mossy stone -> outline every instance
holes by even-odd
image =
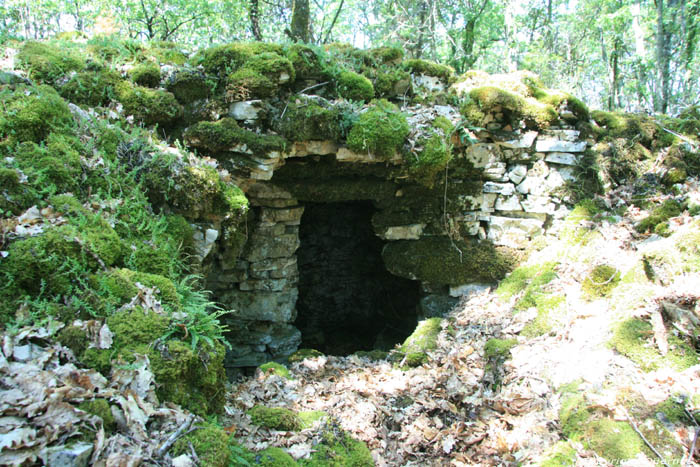
[[[394,274],[405,278],[422,281],[434,284],[459,285],[483,281],[489,282],[501,279],[512,269],[516,258],[503,249],[499,249],[486,242],[454,242],[445,237],[426,237],[412,241],[396,241],[388,243],[383,249],[382,257],[388,270]]]
[[[169,321],[167,317],[152,311],[145,311],[139,308],[117,312],[107,318],[106,323],[114,335],[114,349],[118,350],[125,349],[130,349],[136,345],[143,344],[150,345],[160,338],[165,335],[169,325]]]
[[[70,132],[74,126],[73,118],[67,103],[51,88],[43,86],[37,87],[29,87],[19,86],[13,91],[0,91],[0,99],[4,106],[3,112],[0,116],[0,138],[8,138],[12,141],[31,141],[37,143],[44,141],[51,132]]]
[[[291,61],[280,54],[273,52],[264,52],[253,56],[244,64],[244,68],[252,70],[265,76],[276,84],[280,84],[284,82],[293,82],[295,79],[295,71]]]
[[[232,441],[232,435],[216,424],[204,422],[199,428],[177,440],[172,448],[172,452],[175,457],[182,454],[190,454],[190,445],[194,449],[202,465],[214,467],[227,467],[231,465],[231,457],[230,444]]]
[[[401,66],[413,73],[437,77],[445,81],[449,81],[454,78],[454,69],[448,66],[436,63],[431,61],[419,59],[411,59],[403,62]]]
[[[183,69],[177,71],[166,83],[167,90],[171,92],[180,103],[184,104],[188,104],[194,101],[207,98],[211,92],[211,87],[209,83],[209,78],[202,72],[198,70],[187,69]]]
[[[289,363],[293,363],[300,362],[308,358],[315,358],[324,356],[323,352],[313,349],[299,349],[291,355],[287,359]]]
[[[587,275],[582,284],[581,288],[585,296],[590,299],[608,296],[611,292],[618,284],[621,278],[621,272],[616,268],[606,264],[601,264],[594,267],[592,271]]]
[[[119,74],[110,70],[100,70],[96,71],[83,71],[71,76],[69,80],[58,88],[59,94],[66,99],[74,103],[94,107],[107,105],[115,96],[115,90],[120,81],[122,80]]]
[[[105,284],[110,295],[115,300],[114,305],[118,307],[129,302],[134,297],[140,292],[135,283],[137,282],[146,287],[154,287],[158,289],[156,297],[160,299],[165,307],[172,311],[176,311],[180,309],[180,300],[174,283],[166,277],[160,275],[126,269],[113,269],[106,274],[105,280]]]
[[[369,79],[362,75],[348,70],[339,72],[336,78],[336,85],[338,94],[342,97],[354,101],[359,101],[366,102],[371,100],[375,95],[374,87]]]
[[[296,431],[301,429],[302,423],[296,413],[288,409],[282,408],[272,408],[256,405],[247,412],[254,424],[268,428],[277,430],[290,431]]]
[[[255,464],[265,467],[294,467],[298,465],[290,455],[280,448],[275,447],[271,447],[259,452],[255,456]]]
[[[134,86],[125,81],[118,84],[116,90],[117,99],[122,103],[125,115],[132,115],[137,119],[148,125],[166,125],[171,124],[183,114],[183,107],[178,103],[173,94],[167,91],[150,89],[142,86]]]
[[[634,229],[641,233],[648,232],[651,230],[655,230],[658,225],[663,223],[669,219],[680,215],[682,211],[682,206],[676,201],[672,199],[668,199],[658,206],[653,209],[650,215],[638,222]]]
[[[270,52],[280,54],[284,53],[280,45],[258,42],[252,42],[248,43],[240,42],[212,47],[201,52],[198,57],[201,64],[207,73],[212,73],[229,72],[239,68],[247,61],[254,56],[261,53]]]
[[[259,367],[260,370],[264,375],[273,374],[286,379],[293,379],[290,372],[288,368],[281,364],[276,362],[267,362]]]
[[[365,443],[355,439],[345,432],[337,428],[325,434],[322,443],[317,446],[317,450],[311,455],[310,459],[299,461],[302,466],[312,467],[331,466],[338,467],[342,466],[347,467],[370,467],[375,465],[371,453]]]
[[[339,141],[341,136],[340,120],[341,118],[340,111],[333,108],[326,108],[316,104],[313,100],[304,98],[300,96],[297,97],[293,96],[287,106],[287,110],[283,119],[280,124],[280,129],[283,136],[291,141],[326,140]]]
[[[294,68],[297,80],[310,80],[324,78],[326,74],[322,65],[320,54],[315,48],[305,44],[293,44],[286,49],[286,56],[290,61]]]
[[[140,86],[155,88],[160,85],[161,77],[161,70],[158,64],[151,62],[145,62],[136,65],[128,71],[128,75],[134,83]]]
[[[281,137],[274,135],[263,135],[241,128],[233,118],[224,118],[215,122],[200,122],[188,128],[185,132],[185,139],[190,146],[208,151],[215,154],[230,151],[237,145],[244,145],[256,154],[263,154],[272,151],[282,151],[286,146],[286,141]]]
[[[76,54],[57,45],[47,42],[28,41],[21,48],[17,56],[17,60],[20,67],[28,72],[32,79],[43,83],[52,84],[59,78],[67,74],[72,71],[82,71],[86,66],[85,60]]]
[[[407,366],[412,367],[416,367],[421,365],[428,360],[427,351],[434,350],[437,346],[437,338],[442,329],[442,319],[437,317],[427,319],[419,322],[415,330],[404,342],[398,350],[405,355],[404,359]]]
[[[349,132],[347,142],[349,148],[358,153],[371,153],[381,158],[390,158],[403,143],[409,132],[409,128],[406,118],[395,105],[385,100],[378,100],[373,103],[368,110],[362,113]]]
[[[379,69],[373,83],[377,97],[388,98],[397,96],[400,92],[407,93],[411,88],[410,74],[405,70],[393,68],[387,69]]]

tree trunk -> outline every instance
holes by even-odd
[[[260,30],[259,21],[259,0],[251,0],[249,5],[250,11],[251,31],[256,41],[262,41],[262,35]]]
[[[667,36],[664,24],[664,5],[663,0],[657,0],[657,21],[656,56],[658,69],[656,101],[655,110],[661,113],[666,113],[668,108],[670,72],[669,71],[669,56]]]
[[[309,39],[310,9],[308,0],[294,0],[292,15],[290,35],[293,41],[308,43]]]

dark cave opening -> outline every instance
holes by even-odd
[[[360,350],[388,350],[411,334],[417,324],[416,309],[419,299],[419,283],[392,275],[386,270],[381,255],[384,242],[374,234],[371,221],[375,208],[368,202],[306,203],[300,227],[300,247],[297,252],[299,271],[299,297],[297,303],[298,316],[295,324],[302,334],[302,347],[316,349],[330,355],[347,355]]]

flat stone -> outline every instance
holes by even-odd
[[[567,141],[556,139],[537,139],[535,146],[535,150],[539,152],[568,152],[573,153],[582,152],[586,149],[587,143],[584,141],[577,142],[573,141]]]
[[[384,240],[416,240],[420,238],[426,225],[424,224],[410,224],[412,225],[398,226],[390,226],[382,233],[378,236]]]
[[[451,286],[449,289],[449,293],[451,297],[467,297],[473,294],[482,292],[492,287],[492,284],[476,283],[468,284],[456,286]]]
[[[527,166],[520,164],[511,167],[508,172],[508,177],[510,181],[517,185],[524,179],[527,173]]]
[[[484,166],[484,174],[483,172],[484,179],[489,180],[502,182],[507,181],[507,177],[505,177],[506,169],[506,163],[498,161],[493,161]]]
[[[281,234],[283,235],[271,236],[255,235],[249,240],[249,244],[242,257],[248,261],[255,262],[267,259],[276,258],[291,257],[296,251],[300,244],[299,238],[297,234]]]
[[[253,272],[290,271],[294,271],[296,274],[297,266],[297,261],[296,257],[284,257],[286,258],[268,259],[256,262],[250,264],[250,271]]]
[[[558,139],[566,141],[573,142],[578,141],[580,135],[580,131],[576,130],[568,129],[549,129],[544,131],[544,134],[548,136],[552,136]]]
[[[554,212],[555,208],[555,204],[551,200],[551,198],[544,196],[529,195],[520,202],[524,211],[528,213],[539,213],[550,214]]]
[[[193,232],[193,246],[195,255],[198,257],[200,262],[206,258],[215,246],[215,243],[219,236],[219,230],[212,228],[208,228],[205,226],[194,226],[198,229]]]
[[[502,147],[512,149],[526,149],[531,148],[533,144],[538,135],[538,133],[534,131],[530,131],[521,135],[519,138],[511,140],[497,143]]]
[[[268,321],[279,323],[283,323],[292,322],[296,317],[295,305],[298,297],[298,289],[290,289],[290,290],[278,292],[265,292],[259,291],[253,292],[232,290],[220,295],[220,301],[227,307],[233,310],[230,316],[232,318],[251,320]]]
[[[93,449],[93,443],[77,442],[69,446],[60,446],[48,447],[43,450],[40,455],[45,465],[51,466],[72,467],[83,467],[88,465]]]
[[[494,144],[478,143],[469,146],[466,151],[465,155],[466,159],[470,161],[475,168],[483,168],[490,164],[491,164],[501,161],[500,154],[495,151]]]
[[[252,101],[233,102],[229,108],[229,115],[235,119],[240,121],[249,120],[257,120],[262,109],[263,100],[250,100]]]
[[[292,195],[284,189],[270,183],[264,183],[258,182],[249,187],[246,193],[248,197],[267,199],[292,199]]]
[[[231,358],[225,360],[225,367],[230,368],[253,367],[257,367],[271,360],[271,356],[264,352],[255,352],[244,356]]]
[[[37,345],[29,343],[21,346],[15,346],[12,350],[12,356],[15,361],[22,362],[27,362],[33,359],[37,358],[41,355],[45,353],[43,349]]]
[[[402,156],[398,153],[396,153],[389,158],[376,156],[370,153],[356,153],[345,147],[340,147],[336,154],[336,160],[340,162],[367,163],[371,164],[378,163],[384,163],[389,162],[395,164],[402,163]]]
[[[496,198],[497,200],[498,194],[496,193],[484,193],[482,197],[481,208],[480,210],[483,212],[493,212],[495,208]]]
[[[566,181],[560,172],[556,170],[552,170],[549,174],[546,179],[546,186],[549,192],[564,185]]]
[[[454,297],[440,294],[431,294],[420,298],[418,311],[421,319],[436,317],[444,317],[459,303],[458,299]]]
[[[565,165],[573,166],[578,163],[578,157],[571,153],[557,152],[547,153],[544,160],[547,162]]]
[[[491,216],[489,226],[488,235],[488,239],[496,245],[505,246],[513,248],[525,248],[530,239],[543,233],[542,227],[544,222],[537,219],[526,219],[505,217]]]
[[[518,211],[523,210],[519,199],[517,195],[505,196],[501,195],[497,200],[495,205],[495,209],[499,211]]]
[[[290,287],[295,281],[290,280],[293,278],[282,278],[280,279],[270,279],[250,280],[244,281],[239,284],[239,289],[243,291],[282,291]]]
[[[328,155],[337,153],[339,149],[339,146],[336,142],[328,140],[309,140],[311,141],[296,142],[292,145],[290,151],[283,156],[284,158],[299,157],[304,157],[310,155]]]
[[[295,327],[291,325],[275,325],[271,333],[272,341],[267,345],[267,349],[274,358],[281,358],[289,356],[296,351],[301,343],[301,332]]]
[[[484,193],[496,193],[501,194],[507,196],[512,195],[515,191],[515,186],[511,183],[503,183],[493,182],[489,181],[489,182],[484,183],[483,190]]]
[[[304,206],[296,206],[294,207],[278,209],[274,208],[263,208],[261,215],[261,223],[293,223],[298,224],[303,214],[304,210]]]

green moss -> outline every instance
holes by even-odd
[[[301,362],[307,358],[312,358],[321,357],[325,355],[323,353],[314,349],[300,349],[288,357],[288,362],[291,363]]]
[[[260,370],[264,375],[273,374],[286,379],[293,379],[287,367],[283,365],[276,362],[269,362],[264,364],[259,367]]]
[[[286,56],[290,61],[294,67],[295,73],[297,79],[309,80],[318,79],[326,77],[320,54],[316,48],[303,44],[293,44],[286,49]]]
[[[651,324],[639,318],[631,318],[618,325],[610,342],[610,346],[637,364],[645,371],[651,371],[663,367],[670,367],[680,371],[698,363],[698,357],[693,347],[686,342],[673,335],[668,335],[669,350],[666,355],[662,356],[652,341],[653,332]]]
[[[421,148],[414,157],[408,156],[409,173],[412,177],[425,186],[432,187],[434,183],[436,175],[442,172],[452,158],[452,147],[450,143],[450,137],[454,128],[450,121],[444,117],[440,116],[434,120],[432,131],[426,132],[426,136],[420,139],[418,143]]]
[[[186,54],[181,51],[178,44],[168,41],[153,41],[149,43],[147,48],[142,51],[143,59],[160,63],[166,63],[180,66],[184,64],[188,58]]]
[[[576,466],[577,453],[569,441],[559,441],[546,452],[543,456],[543,458],[538,465],[542,467]]]
[[[286,453],[283,449],[275,447],[271,447],[259,452],[255,456],[255,465],[260,465],[264,467],[293,467],[298,465],[290,455]]]
[[[537,315],[534,320],[525,325],[520,334],[526,337],[535,337],[546,334],[553,330],[556,322],[556,317],[565,302],[565,297],[561,296],[553,296],[541,295],[536,297],[534,305],[537,311]]]
[[[367,467],[375,465],[370,452],[365,443],[354,439],[340,429],[337,429],[326,434],[322,443],[318,445],[316,450],[308,460],[301,460],[300,464],[304,466],[313,467],[329,466],[338,467]]]
[[[135,309],[118,312],[107,318],[106,322],[111,331],[114,333],[114,349],[129,349],[138,344],[151,344],[166,333],[169,323],[167,317],[161,314],[151,311],[146,312],[136,307]]]
[[[513,296],[522,292],[526,292],[520,301],[522,305],[517,307],[518,310],[526,309],[535,305],[534,300],[534,295],[539,292],[542,287],[552,281],[557,277],[555,270],[557,263],[551,262],[545,263],[518,267],[501,282],[495,292],[504,299],[509,299]]]
[[[491,86],[485,86],[471,90],[461,109],[462,115],[471,122],[480,126],[484,125],[486,116],[497,108],[504,113],[506,119],[512,123],[522,118],[529,127],[545,128],[558,121],[558,114],[553,106],[541,102],[533,98],[524,97],[500,88]]]
[[[66,83],[61,85],[58,89],[59,94],[66,99],[74,103],[94,107],[107,105],[115,95],[115,89],[121,80],[121,78],[119,74],[110,70],[102,70],[98,71],[85,71],[74,74],[70,78]]]
[[[434,284],[459,285],[482,281],[491,282],[503,278],[513,267],[516,258],[510,255],[508,251],[498,249],[486,242],[458,242],[454,243],[447,237],[427,237],[413,241],[396,241],[388,243],[383,249],[382,256],[387,269],[396,275],[414,280],[419,280]]]
[[[112,367],[112,351],[107,349],[88,348],[84,351],[83,355],[79,357],[79,360],[84,367],[93,369],[108,377]]]
[[[116,428],[116,423],[112,414],[109,403],[104,399],[94,399],[83,402],[77,406],[79,409],[97,416],[103,420],[103,426],[106,433],[110,434],[114,432]]]
[[[501,361],[507,359],[510,354],[510,350],[517,344],[517,339],[502,339],[492,338],[487,341],[484,348],[484,356],[486,359],[501,360]]]
[[[654,406],[654,412],[661,412],[671,423],[681,423],[685,424],[692,423],[691,417],[688,414],[685,409],[685,404],[678,402],[675,397],[672,396]]]
[[[0,115],[0,139],[8,139],[12,141],[30,141],[38,143],[44,140],[53,132],[68,132],[74,127],[74,122],[69,108],[64,100],[51,88],[42,86],[38,87],[30,87],[18,86],[15,91],[0,90],[0,100],[3,106],[3,111]]]
[[[676,201],[672,199],[668,199],[658,206],[654,208],[651,214],[637,223],[635,227],[636,230],[641,233],[648,232],[656,229],[658,225],[663,223],[669,219],[680,215],[682,211],[682,206]]]
[[[213,47],[205,50],[200,53],[198,58],[207,73],[211,73],[230,72],[240,67],[252,57],[259,54],[271,52],[282,55],[282,47],[278,45],[259,42],[244,43],[240,42]]]
[[[155,90],[139,86],[134,86],[125,81],[118,84],[116,88],[116,95],[118,100],[122,103],[125,115],[132,115],[137,119],[148,125],[165,125],[170,124],[183,115],[183,108],[177,101],[172,93],[161,90]]]
[[[592,299],[608,296],[620,281],[621,275],[620,271],[615,267],[605,264],[601,264],[594,267],[592,271],[588,274],[582,283],[581,287],[585,297]]]
[[[297,431],[301,429],[302,423],[296,413],[288,409],[282,408],[273,408],[257,405],[246,412],[251,418],[253,423],[257,425],[272,429],[286,431]]]
[[[374,87],[371,81],[364,76],[352,71],[341,71],[336,78],[336,83],[338,94],[342,97],[354,101],[361,101],[366,102],[371,100],[375,94]]]
[[[228,101],[242,101],[257,98],[268,98],[275,94],[278,88],[273,80],[258,72],[245,67],[234,72],[227,77],[226,83],[226,97]]]
[[[210,95],[211,89],[205,74],[197,70],[185,69],[183,70],[178,70],[166,83],[167,90],[171,92],[180,103],[187,104],[198,100],[207,98]]]
[[[383,158],[391,157],[403,143],[409,132],[409,127],[405,117],[396,106],[385,100],[378,100],[368,110],[362,113],[349,132],[347,140],[348,147],[355,152],[362,153],[368,152]]]
[[[190,446],[193,447],[202,465],[214,467],[229,467],[231,460],[231,452],[229,448],[232,436],[219,426],[212,423],[205,423],[196,430],[177,440],[172,448],[173,458],[183,454],[190,454]]]
[[[138,85],[151,88],[156,88],[160,85],[161,77],[161,72],[160,67],[158,64],[151,62],[144,62],[146,63],[141,63],[135,66],[128,71],[128,75],[131,80]]]
[[[156,287],[158,291],[155,296],[162,301],[164,307],[172,311],[176,311],[180,309],[180,300],[173,282],[164,276],[142,272],[135,271],[128,269],[113,269],[106,274],[105,281],[105,286],[116,308],[128,302],[139,293],[139,289],[135,285],[136,281],[146,287]]]
[[[403,62],[401,65],[412,73],[422,74],[435,77],[441,78],[442,80],[449,81],[454,78],[454,69],[448,66],[426,60],[418,59],[411,59]]]
[[[603,419],[591,421],[586,427],[582,435],[586,445],[603,457],[612,462],[616,462],[633,458],[645,450],[644,442],[627,422],[615,421],[605,418]]]
[[[584,199],[579,202],[569,214],[566,219],[563,227],[561,231],[560,238],[571,245],[585,244],[591,239],[591,230],[580,226],[593,220],[601,211],[592,199]]]
[[[252,57],[245,63],[244,67],[265,76],[275,84],[279,84],[285,82],[293,82],[295,79],[295,71],[291,61],[280,54],[272,52],[263,52]]]
[[[301,429],[313,428],[317,423],[322,421],[329,420],[329,416],[326,412],[322,411],[303,411],[298,413],[298,416],[301,422]]]
[[[323,106],[316,104],[314,100],[305,98],[301,96],[293,96],[288,104],[284,117],[280,124],[280,129],[283,136],[291,141],[324,140],[340,141],[341,131],[340,125],[341,115],[338,109],[321,107]]]
[[[437,347],[437,338],[441,330],[442,318],[431,318],[419,322],[415,330],[404,342],[399,349],[405,356],[405,363],[410,367],[416,367],[421,365],[428,360],[427,352],[433,350]]]
[[[391,47],[385,46],[383,47],[378,47],[370,49],[366,52],[375,60],[375,62],[380,65],[389,64],[394,64],[399,62],[403,60],[404,56],[404,52],[403,48],[397,47]]]
[[[393,68],[386,69],[379,69],[373,83],[376,95],[379,97],[383,97],[387,98],[396,96],[407,92],[411,88],[410,74],[404,70]]]
[[[540,87],[530,86],[530,91],[532,94],[538,101],[553,107],[555,109],[559,109],[565,107],[571,111],[574,115],[576,120],[578,120],[586,122],[590,120],[590,113],[587,106],[582,101],[567,93],[556,91],[554,92],[545,90]]]
[[[22,46],[16,58],[20,68],[28,72],[32,79],[43,83],[52,84],[59,78],[73,71],[82,71],[86,66],[85,60],[70,50],[48,42],[41,42],[29,41]]]
[[[65,326],[59,333],[57,337],[58,341],[62,345],[71,349],[76,357],[80,357],[86,349],[89,343],[85,331],[79,327],[75,326]]]
[[[658,126],[654,121],[652,117],[641,114],[629,114],[614,112],[598,111],[594,111],[590,113],[593,119],[602,129],[598,136],[601,138],[616,138],[635,139],[645,146],[650,147],[657,135],[658,131]]]
[[[283,138],[273,135],[262,135],[241,128],[233,118],[224,118],[216,122],[200,122],[188,128],[185,133],[185,139],[190,146],[208,151],[213,153],[231,151],[236,145],[244,145],[256,154],[264,154],[271,151],[282,151],[286,146],[286,142]]]

